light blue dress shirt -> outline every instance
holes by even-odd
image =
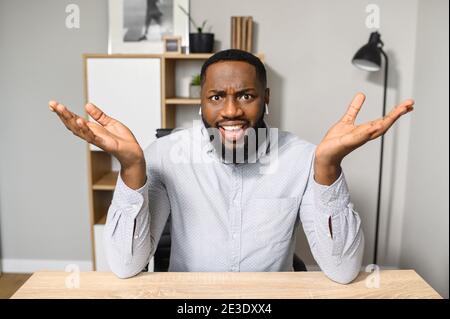
[[[210,141],[207,130],[201,122],[191,128],[182,130],[156,140],[145,151],[147,167],[147,180],[144,186],[137,190],[130,189],[119,176],[107,217],[104,236],[108,262],[113,272],[120,278],[131,277],[141,272],[154,254],[167,219],[171,213],[171,251],[169,271],[209,271],[213,272],[230,271],[292,271],[297,227],[302,224],[313,255],[321,270],[331,279],[340,283],[348,283],[356,277],[361,267],[364,243],[360,217],[353,209],[343,172],[331,186],[320,185],[314,179],[314,157],[315,145],[302,140],[291,133],[269,128],[269,136],[263,147],[258,148],[254,162],[234,164],[223,159]]]

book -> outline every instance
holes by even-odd
[[[238,49],[247,51],[252,53],[253,47],[253,16],[232,16],[230,20],[231,25],[230,36],[230,47],[234,49]]]
[[[239,16],[237,18],[237,30],[236,45],[236,49],[241,49],[241,41],[242,23],[242,18],[243,17]]]
[[[247,20],[247,34],[246,39],[247,37],[246,47],[246,51],[251,52],[252,52],[253,48],[253,19],[250,15]]]
[[[232,16],[231,19],[231,38],[230,47],[233,49],[237,48],[236,47],[236,17]]]
[[[247,44],[247,23],[248,17],[242,17],[241,24],[242,22],[241,30],[242,34],[241,35],[241,39],[240,48],[243,50],[247,50],[246,46]]]

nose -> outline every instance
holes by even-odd
[[[226,100],[222,109],[222,117],[227,118],[236,118],[242,116],[244,112],[243,111],[240,106],[235,99],[228,97]]]

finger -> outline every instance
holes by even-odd
[[[53,100],[50,100],[48,103],[49,109],[53,112],[55,112],[56,104],[57,106],[58,102]]]
[[[57,110],[58,102],[54,100],[50,100],[48,103],[48,105],[49,109],[57,115],[66,127],[66,128],[70,130],[70,129],[67,122],[60,112],[60,110]]]
[[[50,110],[62,114],[60,115],[64,115],[64,117],[68,119],[74,117],[78,117],[78,115],[70,111],[67,107],[62,104],[57,102],[58,101],[50,100],[48,104]]]
[[[383,118],[376,121],[381,123],[381,130],[377,132],[376,137],[380,135],[385,133],[400,117],[410,112],[414,109],[413,104],[414,106],[414,101],[410,99],[404,101],[395,107]]]
[[[96,137],[92,131],[93,130],[90,130],[86,123],[86,120],[85,120],[80,117],[76,119],[76,123],[80,130],[80,132],[82,136],[87,142],[91,143],[95,143]]]
[[[117,147],[118,143],[118,137],[107,130],[100,124],[92,121],[87,121],[86,124],[89,128],[93,133],[94,133],[96,141],[95,139],[96,144],[95,145],[101,148],[106,151],[108,150],[106,149],[113,149]]]
[[[359,126],[350,134],[345,134],[347,135],[342,136],[341,141],[345,146],[352,150],[364,144],[373,138],[374,134],[382,129],[382,123],[380,122],[372,121],[371,123],[367,123]]]
[[[81,134],[81,130],[79,126],[78,126],[76,122],[78,118],[81,118],[79,116],[73,113],[66,109],[66,110],[63,111],[62,116],[66,122],[72,132],[76,135],[80,137],[82,137]]]
[[[65,106],[61,104],[56,102],[57,103],[53,103],[54,110],[66,127],[69,130],[76,135],[79,136],[80,132],[80,129],[76,123],[76,119],[80,117],[68,110]]]
[[[117,140],[117,136],[108,131],[100,124],[96,123],[92,121],[86,121],[86,124],[93,133],[98,139],[103,141],[110,140]]]
[[[415,108],[413,107],[414,101],[412,100],[407,100],[396,106],[393,110],[391,110],[385,117],[360,125],[355,129],[355,133],[363,131],[370,134],[369,140],[374,139],[380,136],[386,132],[395,122],[398,118],[407,113],[411,112]]]
[[[80,119],[84,119],[76,114],[72,112],[66,107],[63,104],[61,108],[61,106],[57,106],[57,111],[58,109],[62,117],[70,127],[72,130],[78,133],[82,133],[81,132],[79,125],[77,124],[77,120]]]
[[[356,117],[360,110],[365,100],[365,95],[362,93],[357,93],[354,97],[349,106],[346,112],[340,121],[351,124],[355,121]]]
[[[62,104],[58,103],[54,108],[55,112],[67,121],[68,121],[73,118],[74,114],[75,113],[70,112],[67,108],[67,107]]]
[[[58,110],[57,112],[55,108],[55,112],[57,116],[58,116],[65,126],[69,131],[74,131],[74,128],[72,123],[68,120],[60,113],[58,113]]]
[[[87,103],[89,104],[86,104],[85,108],[88,114],[96,121],[103,126],[108,125],[111,121],[113,119],[106,115],[103,111],[93,104],[91,103]]]
[[[397,119],[401,116],[413,110],[414,100],[410,99],[408,99],[399,104],[391,110],[387,116],[386,115],[384,119],[392,120],[392,119],[396,120]]]

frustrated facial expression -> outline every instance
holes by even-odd
[[[219,130],[222,143],[227,147],[235,148],[244,145],[244,137],[248,129],[261,127],[264,114],[264,104],[269,102],[269,89],[266,89],[259,80],[254,66],[248,63],[241,61],[220,61],[209,66],[206,72],[206,76],[202,88],[201,99],[203,120],[208,127],[215,128]]]

